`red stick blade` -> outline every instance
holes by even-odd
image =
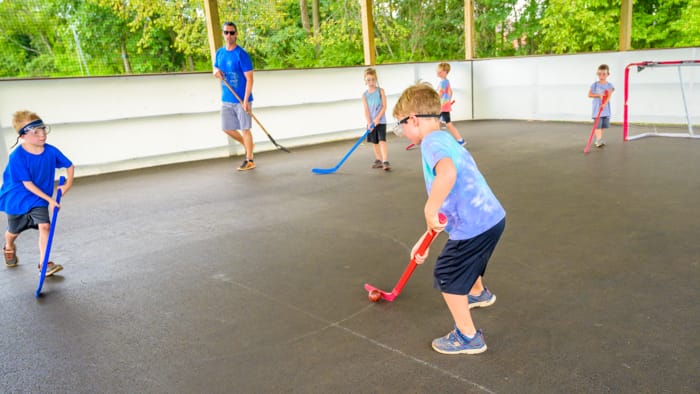
[[[383,299],[387,301],[392,301],[396,298],[396,294],[384,291],[380,289],[369,284],[365,284],[364,287],[365,289],[368,293],[376,290],[377,291],[381,294],[381,299]]]

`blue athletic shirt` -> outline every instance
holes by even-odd
[[[439,211],[447,216],[448,222],[446,229],[451,240],[463,240],[472,238],[488,230],[500,222],[505,216],[505,211],[489,187],[470,153],[460,145],[456,141],[452,135],[445,131],[435,131],[425,136],[421,143],[421,151],[424,177],[427,190],[429,195],[435,176],[435,167],[442,158],[450,158],[455,166],[457,174],[455,183]]]
[[[73,163],[55,147],[45,143],[44,150],[41,154],[33,154],[26,151],[21,145],[10,154],[8,164],[3,175],[3,183],[0,189],[0,210],[8,214],[17,215],[25,214],[35,207],[48,206],[48,202],[29,191],[24,185],[23,181],[31,181],[40,189],[49,196],[53,195],[56,168],[69,168]]]
[[[383,105],[381,97],[380,88],[377,88],[374,93],[369,93],[369,91],[365,91],[364,95],[367,102],[368,107],[370,116],[370,120],[373,121],[381,110]],[[386,112],[380,119],[379,124],[386,124]]]
[[[217,68],[222,71],[227,82],[231,85],[238,96],[243,100],[245,99],[245,93],[247,81],[245,77],[244,73],[253,70],[253,63],[248,53],[241,46],[237,46],[234,49],[229,51],[224,47],[217,50],[214,65]],[[222,82],[222,101],[236,104],[240,103],[236,98]],[[249,97],[249,102],[253,101],[252,91]]]
[[[604,92],[610,90],[614,91],[614,87],[612,83],[608,82],[601,84],[598,80],[592,84],[590,89],[593,94],[604,94]],[[594,98],[592,104],[592,117],[594,120],[597,116],[601,103],[601,98]],[[601,117],[611,117],[611,109],[610,102],[609,100],[601,113]]]

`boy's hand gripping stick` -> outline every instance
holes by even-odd
[[[387,292],[380,289],[369,284],[364,285],[365,290],[368,291],[368,296],[371,301],[376,302],[381,298],[387,301],[393,301],[401,292],[413,273],[417,266],[415,255],[424,255],[437,234],[434,230],[429,230],[425,235],[419,247],[395,286],[391,292]],[[447,220],[446,216],[439,212],[438,216],[441,224],[445,224]]]

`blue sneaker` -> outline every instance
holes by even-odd
[[[487,307],[495,303],[497,297],[492,293],[485,287],[481,294],[477,296],[468,295],[469,307],[470,309],[475,308],[483,307]]]
[[[456,328],[445,336],[435,339],[432,343],[432,348],[436,351],[443,354],[476,354],[485,352],[487,348],[481,329],[477,331],[473,338],[469,338],[461,333],[459,329],[455,327]]]

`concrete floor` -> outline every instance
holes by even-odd
[[[59,277],[47,279],[44,298],[36,301],[36,232],[24,233],[19,242],[21,266],[0,272],[0,392],[178,392],[394,392],[467,393],[700,392],[700,198],[700,141],[653,138],[622,144],[618,127],[611,129],[607,148],[582,155],[590,125],[583,124],[489,121],[458,124],[483,173],[509,213],[506,232],[491,261],[485,281],[499,298],[493,307],[474,311],[475,321],[483,329],[490,350],[479,356],[443,356],[430,349],[430,341],[450,330],[453,322],[438,293],[432,287],[432,263],[418,269],[397,301],[369,304],[362,286],[366,281],[390,290],[407,263],[409,249],[423,230],[422,205],[425,199],[418,150],[405,152],[406,141],[393,138],[389,143],[393,173],[369,169],[373,159],[369,145],[362,146],[336,175],[311,175],[310,167],[332,167],[352,143],[346,142],[258,155],[256,171],[236,173],[239,158],[192,163],[78,180],[63,202],[52,258],[66,267]],[[432,249],[435,256],[446,239],[443,234]]]

